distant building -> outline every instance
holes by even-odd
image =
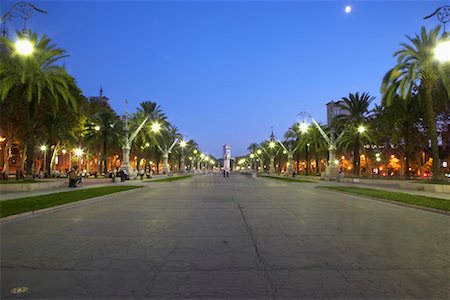
[[[231,169],[231,146],[229,145],[225,145],[224,144],[223,149],[224,170],[230,171]]]
[[[339,105],[341,105],[345,102],[341,101],[331,101],[326,104],[327,108],[327,126],[330,127],[333,120],[337,115],[346,114],[348,114],[348,112],[340,108]]]

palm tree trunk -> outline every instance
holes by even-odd
[[[355,177],[359,177],[360,158],[359,152],[360,148],[359,137],[359,132],[355,141],[355,142],[353,154],[354,154],[353,163],[353,172]]]
[[[425,114],[428,127],[428,131],[431,142],[431,152],[433,160],[432,165],[432,171],[434,179],[440,179],[439,166],[439,151],[437,139],[437,135],[435,115],[433,104],[432,89],[431,85],[425,87],[425,106],[426,112]]]
[[[28,133],[26,145],[26,158],[27,156],[26,163],[26,175],[28,178],[32,177],[33,173],[34,159],[34,150],[35,146],[34,133],[34,129],[32,125],[28,127]]]
[[[107,161],[108,158],[107,153],[107,144],[105,140],[103,143],[102,159],[103,165],[103,173],[106,174],[108,170]]]
[[[409,179],[411,175],[410,172],[409,167],[410,169],[410,163],[411,147],[410,136],[411,132],[410,131],[410,127],[409,122],[406,123],[405,142],[405,158],[406,156],[405,163],[405,171],[404,175],[405,179]]]
[[[316,165],[316,176],[318,176],[320,172],[319,173],[320,169],[319,160],[319,156],[317,156],[315,157]]]

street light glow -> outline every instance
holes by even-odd
[[[161,130],[161,125],[157,122],[156,122],[152,124],[151,129],[152,131],[157,133],[158,132]]]
[[[17,52],[21,55],[26,56],[30,55],[34,51],[34,47],[32,43],[27,39],[20,39],[16,41],[15,46]]]
[[[81,148],[78,148],[74,149],[74,152],[77,157],[81,157],[83,154],[83,150]]]
[[[436,47],[434,52],[435,56],[440,63],[443,63],[450,62],[450,37],[447,33],[438,43]]]
[[[305,122],[301,122],[303,123],[300,123],[299,127],[301,132],[304,133],[306,133],[308,130],[309,125]]]

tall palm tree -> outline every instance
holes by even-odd
[[[90,123],[88,133],[86,137],[99,144],[101,149],[101,163],[100,172],[107,174],[108,170],[108,154],[110,147],[118,147],[120,142],[123,135],[122,128],[124,127],[120,125],[120,120],[119,118],[113,109],[106,107],[100,110],[93,115],[88,122]]]
[[[360,161],[361,135],[361,131],[357,129],[361,126],[364,126],[369,121],[370,117],[369,106],[375,98],[367,93],[360,94],[357,91],[354,95],[350,93],[348,97],[344,97],[340,100],[342,101],[338,106],[344,113],[336,116],[333,121],[333,126],[340,129],[338,132],[341,132],[343,129],[353,136],[353,165],[354,175],[359,177]]]
[[[402,43],[400,49],[394,53],[394,57],[397,57],[397,64],[384,76],[381,89],[385,103],[390,106],[396,92],[403,99],[408,99],[412,94],[414,89],[418,89],[419,97],[425,102],[425,119],[427,126],[427,132],[431,142],[431,152],[433,160],[432,169],[434,177],[439,177],[439,159],[438,136],[436,128],[436,115],[434,107],[435,101],[433,94],[438,82],[441,82],[446,91],[447,100],[450,93],[450,68],[448,63],[444,65],[439,64],[435,58],[433,52],[439,38],[440,25],[428,32],[425,27],[422,27],[420,35],[416,34],[415,37],[406,36],[411,44]]]
[[[39,37],[37,33],[29,31],[17,32],[18,38],[28,38],[35,46],[35,50],[32,55],[26,57],[15,54],[14,42],[7,38],[1,38],[3,42],[9,50],[9,54],[2,54],[0,68],[0,101],[4,101],[14,94],[12,98],[26,106],[27,110],[27,129],[28,135],[26,139],[27,149],[27,176],[31,176],[32,173],[34,152],[36,141],[37,113],[39,107],[45,105],[47,109],[56,114],[60,105],[64,105],[76,110],[76,95],[80,93],[76,86],[75,81],[66,71],[63,67],[56,64],[60,60],[67,56],[65,50],[56,47],[46,35]]]
[[[300,124],[298,123],[294,123],[286,132],[284,135],[285,140],[289,142],[291,145],[292,149],[295,149],[294,154],[296,154],[296,158],[297,170],[298,173],[300,170],[300,153],[302,149],[300,142],[302,135],[302,133],[300,129]]]
[[[328,149],[328,145],[326,141],[323,137],[319,130],[316,126],[312,126],[312,127],[308,129],[307,133],[302,135],[302,137],[300,140],[300,148],[304,149],[307,147],[313,156],[314,156],[316,167],[315,171],[316,175],[319,175],[320,167],[320,158],[322,155],[326,155]]]

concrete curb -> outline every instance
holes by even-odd
[[[115,196],[119,196],[128,192],[132,191],[137,189],[132,189],[130,190],[122,191],[106,195],[90,198],[70,203],[60,205],[56,206],[28,212],[7,216],[0,219],[0,224],[5,224],[30,218],[32,217],[44,215],[59,211],[77,207],[91,204],[100,201],[104,200],[108,197]],[[145,187],[144,185],[140,187]]]
[[[448,215],[450,216],[450,211],[441,210],[422,206],[407,203],[390,200],[379,198],[362,195],[357,194],[348,192],[330,189],[327,188],[322,186],[323,187],[319,186],[315,188],[317,188],[327,190],[333,192],[341,193],[356,197],[360,197],[365,198],[370,200],[374,200],[396,205],[423,210],[427,211],[441,214]],[[440,198],[435,198],[438,199]]]

